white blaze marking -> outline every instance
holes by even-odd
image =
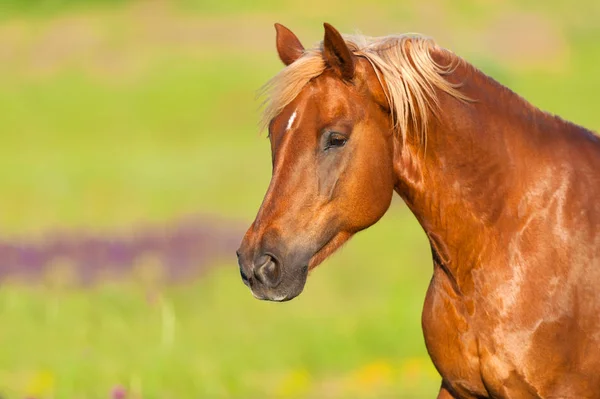
[[[294,112],[291,116],[288,122],[286,129],[286,131],[288,131],[290,130],[295,119],[297,115],[297,111],[294,111]]]

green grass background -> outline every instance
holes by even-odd
[[[413,31],[429,34],[541,108],[597,131],[600,127],[598,103],[600,88],[600,3],[593,0],[567,1],[342,1],[149,1],[1,0],[0,7],[0,234],[4,237],[34,237],[54,227],[115,231],[141,221],[163,221],[193,213],[206,213],[251,223],[270,178],[270,156],[265,134],[259,135],[257,89],[282,67],[275,54],[273,22],[282,22],[297,32],[306,46],[320,40],[324,20],[348,33],[357,29],[370,36]],[[304,293],[292,302],[277,304],[256,301],[241,283],[233,253],[202,278],[179,285],[166,285],[151,271],[152,261],[142,260],[125,281],[107,282],[92,288],[79,288],[55,270],[34,285],[13,281],[0,284],[0,393],[11,399],[31,395],[40,398],[106,398],[118,384],[138,398],[258,397],[362,398],[375,397],[433,398],[441,381],[427,359],[420,328],[420,311],[432,268],[425,235],[398,198],[384,219],[358,236],[311,275]]]

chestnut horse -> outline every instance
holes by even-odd
[[[238,256],[242,279],[258,299],[284,301],[297,296],[303,289],[308,272],[359,231],[373,225],[388,209],[394,191],[398,193],[419,221],[431,244],[434,271],[425,299],[422,324],[427,351],[443,380],[438,398],[600,398],[600,140],[591,131],[541,111],[449,51],[424,37],[403,35],[374,38],[342,35],[327,23],[323,42],[315,49],[305,49],[292,32],[277,23],[277,51],[286,67],[266,85],[265,121],[268,125],[274,173],[262,204],[239,249]]]

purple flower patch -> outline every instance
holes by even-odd
[[[46,272],[49,266],[58,261],[68,264],[83,283],[92,283],[100,272],[106,272],[111,275],[127,274],[137,262],[150,256],[162,267],[165,276],[171,280],[185,279],[202,271],[220,259],[227,259],[235,263],[235,250],[241,240],[243,232],[239,225],[215,219],[191,216],[171,223],[140,226],[130,230],[131,234],[119,234],[101,235],[86,231],[71,231],[49,232],[42,240],[12,239],[14,240],[0,239],[0,279],[13,276],[34,280]]]

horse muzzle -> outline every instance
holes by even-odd
[[[257,299],[282,302],[290,300],[297,296],[302,292],[307,279],[308,271],[307,261],[304,265],[293,257],[286,257],[276,253],[272,248],[266,249],[262,245],[256,248],[248,247],[245,239],[236,253],[238,258],[238,262],[241,278],[244,284],[249,287],[252,293]]]

